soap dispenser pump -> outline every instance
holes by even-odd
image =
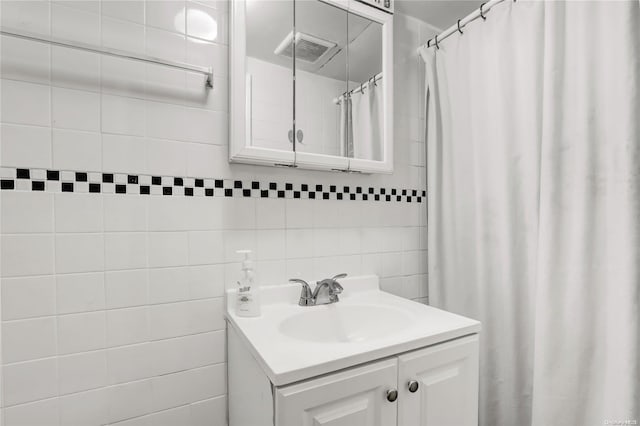
[[[261,312],[260,312],[259,289],[255,277],[253,267],[253,263],[250,259],[251,250],[238,250],[237,253],[245,256],[241,266],[242,276],[238,283],[238,288],[236,302],[236,315],[240,317],[255,317],[260,316]]]

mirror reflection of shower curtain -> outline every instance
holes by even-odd
[[[353,136],[352,106],[351,98],[349,95],[341,96],[339,103],[340,107],[340,154],[344,157],[354,157]]]
[[[349,157],[379,161],[383,160],[383,81],[378,81],[375,85],[370,84],[364,89],[364,93],[358,92],[354,92],[351,96],[352,127],[353,137],[352,145],[353,149],[353,155],[349,155]]]

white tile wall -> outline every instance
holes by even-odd
[[[222,299],[225,285],[235,281],[239,269],[237,248],[256,249],[257,272],[264,283],[280,283],[293,276],[321,276],[339,272],[380,274],[384,289],[422,301],[426,296],[426,213],[424,204],[308,200],[192,198],[106,194],[59,194],[3,191],[0,196],[0,270],[2,333],[2,409],[4,425],[156,425],[221,426],[226,424],[225,340]],[[358,176],[227,164],[228,112],[228,6],[225,1],[60,1],[0,1],[2,24],[138,52],[148,51],[215,68],[215,89],[204,92],[201,75],[175,73],[139,63],[28,42],[2,39],[1,60],[2,108],[0,166],[251,179],[268,182],[424,188],[423,142],[421,136],[421,71],[413,49],[432,34],[419,22],[396,14],[396,172],[389,176]],[[200,26],[191,13],[205,13],[218,23],[217,35]]]

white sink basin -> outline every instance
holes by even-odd
[[[424,347],[478,332],[481,325],[476,321],[380,291],[378,277],[370,275],[340,279],[343,289],[339,302],[329,305],[299,307],[300,286],[296,284],[286,284],[261,288],[261,316],[253,318],[238,317],[235,312],[236,289],[228,290],[227,320],[229,324],[248,345],[250,352],[274,385],[281,386],[397,354]]]
[[[337,303],[331,305],[304,307],[306,311],[291,316],[283,320],[279,325],[279,331],[288,337],[304,341],[321,342],[341,342],[345,343],[358,342],[382,338],[405,329],[411,321],[411,316],[398,309],[377,305],[341,305]]]

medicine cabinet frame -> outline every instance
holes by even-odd
[[[292,150],[279,150],[250,145],[252,139],[251,110],[251,81],[246,72],[247,67],[246,44],[246,0],[235,0],[230,3],[230,50],[229,54],[230,84],[229,109],[230,113],[229,162],[269,166],[280,166],[305,169],[366,173],[393,173],[393,150],[394,138],[393,123],[393,15],[355,0],[317,0],[378,23],[382,25],[382,71],[384,78],[383,93],[384,97],[383,108],[383,160],[381,161],[296,151],[294,141]]]

